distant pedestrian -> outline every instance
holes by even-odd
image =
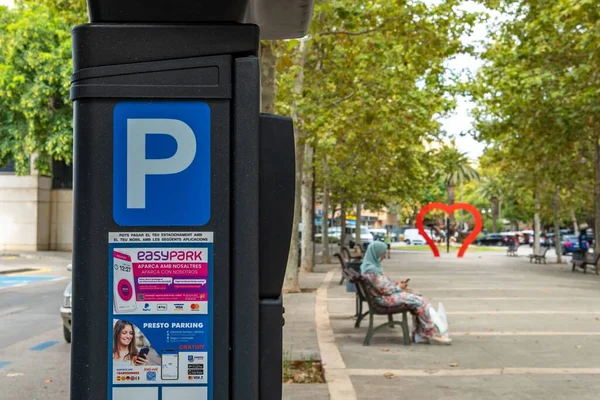
[[[391,257],[391,234],[389,229],[387,229],[384,238],[384,243],[386,244],[387,248],[387,259],[390,259]]]
[[[586,229],[582,229],[580,230],[579,241],[579,247],[582,254],[585,254],[589,249],[589,239],[587,235],[587,231]]]

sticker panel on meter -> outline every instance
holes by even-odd
[[[197,386],[198,390],[189,388],[189,393],[200,399],[210,399],[212,392],[211,384],[212,330],[212,272],[213,234],[204,232],[119,232],[109,234],[109,274],[111,305],[109,315],[109,400],[118,400],[123,396],[134,394],[136,388],[156,387],[156,393],[168,393],[171,385]],[[177,394],[187,393],[184,389],[178,388]]]

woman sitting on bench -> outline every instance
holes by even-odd
[[[400,282],[396,284],[384,273],[381,262],[385,257],[387,248],[385,244],[379,241],[374,241],[368,247],[361,268],[361,274],[372,283],[372,284],[378,291],[380,295],[375,297],[375,301],[382,306],[403,306],[409,309],[414,316],[415,333],[421,335],[427,342],[431,343],[431,341],[441,344],[451,344],[451,339],[445,337],[434,324],[430,316],[430,312],[435,312],[427,299],[417,294],[413,293],[407,288],[408,280]]]

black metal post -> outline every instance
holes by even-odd
[[[446,230],[447,232],[446,237],[447,253],[449,253],[450,243],[450,220],[448,216],[446,219]]]

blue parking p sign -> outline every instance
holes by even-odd
[[[204,226],[210,219],[211,174],[210,119],[210,108],[204,101],[130,101],[117,103],[113,113],[113,218],[119,226]]]

